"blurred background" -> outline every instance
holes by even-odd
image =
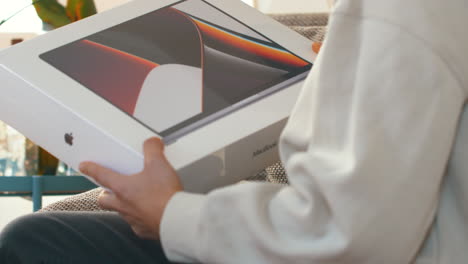
[[[286,13],[309,12],[329,12],[329,0],[241,0],[244,2],[256,8],[265,13]],[[15,18],[0,27],[0,32],[14,32],[19,30],[33,32],[41,31],[41,26],[33,8],[29,7],[19,14],[15,16]],[[29,4],[33,0],[0,0],[0,21],[12,14],[16,11]],[[98,12],[100,12],[127,2],[131,0],[95,0],[95,2]],[[60,3],[65,4],[67,0],[59,0]],[[21,21],[21,23],[14,22],[16,21]]]

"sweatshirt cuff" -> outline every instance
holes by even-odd
[[[197,246],[199,243],[199,238],[197,232],[199,224],[201,207],[205,199],[205,195],[195,194],[184,192],[178,192],[171,198],[166,207],[163,214],[160,226],[160,238],[164,252],[169,260],[175,262],[200,262],[197,258]]]

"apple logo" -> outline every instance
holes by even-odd
[[[73,140],[74,138],[72,133],[66,133],[64,136],[65,141],[68,145],[72,146],[73,144]]]

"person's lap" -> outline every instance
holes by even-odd
[[[135,235],[128,224],[115,213],[81,212],[48,212],[33,214],[19,218],[6,226],[0,235],[0,263],[170,263],[165,256],[159,241],[141,239]]]

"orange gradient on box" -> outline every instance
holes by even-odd
[[[100,44],[96,42],[85,39],[82,42],[108,52],[114,53],[116,55],[124,58],[128,60],[132,60],[151,69],[155,68],[156,67],[160,65],[158,64],[153,62],[142,58],[117,49],[112,48],[108,46]]]
[[[84,66],[77,63],[71,64],[69,70],[74,78],[78,80],[84,85],[99,95],[129,114],[133,114],[144,81],[147,75],[155,68],[159,66],[157,63],[105,45],[89,40],[85,39],[74,44],[73,48],[78,56],[87,58],[88,63]]]
[[[280,62],[289,66],[298,67],[303,67],[308,65],[309,63],[286,51],[284,51],[248,40],[231,34],[202,22],[195,19],[193,19],[199,28],[206,34],[228,45],[235,46],[251,53],[261,56],[270,60],[276,61]]]

